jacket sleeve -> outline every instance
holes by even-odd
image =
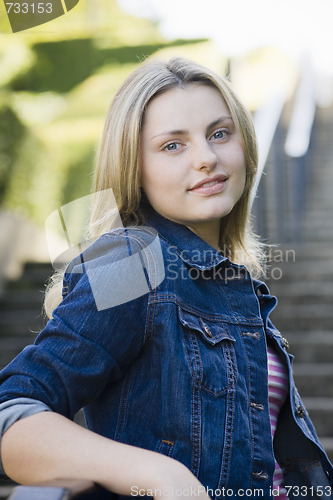
[[[135,238],[129,242],[128,235],[123,235],[108,233],[95,242],[90,248],[70,264],[64,278],[63,300],[53,313],[53,317],[38,336],[34,344],[25,348],[0,374],[0,403],[16,398],[28,398],[40,401],[53,410],[72,419],[78,410],[97,397],[105,385],[122,377],[127,368],[139,354],[145,343],[146,315],[149,291],[142,266],[138,265],[138,255],[142,247]]]
[[[14,398],[16,399],[11,399],[0,404],[0,446],[1,444],[1,440],[3,435],[9,427],[19,420],[35,414],[50,410],[47,406],[39,401],[26,398]],[[1,456],[0,457],[0,478],[7,477],[4,471],[2,463]],[[1,445],[0,448],[1,451]]]

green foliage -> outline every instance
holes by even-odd
[[[7,183],[2,202],[3,207],[10,210],[14,209],[42,225],[47,214],[52,211],[57,197],[57,191],[61,185],[62,169],[59,169],[59,156],[56,161],[57,169],[50,161],[51,157],[47,153],[44,145],[35,137],[31,133],[27,133],[22,140],[11,169],[11,173]]]
[[[96,67],[96,62],[95,51],[92,39],[88,38],[87,39],[67,40],[63,40],[52,42],[43,42],[33,45],[32,48],[35,63],[24,73],[18,76],[12,81],[10,85],[13,90],[29,90],[37,92],[42,92],[50,90],[61,92],[67,92],[90,75]]]
[[[33,55],[34,64],[23,73],[18,75],[11,81],[10,86],[14,91],[28,90],[36,92],[54,91],[62,93],[68,92],[91,75],[99,68],[105,65],[116,64],[136,63],[162,48],[202,42],[202,39],[188,41],[183,39],[170,42],[159,42],[132,46],[128,45],[102,48],[98,47],[93,38],[79,38],[77,39],[61,40],[49,42],[42,42],[34,44],[31,48]]]
[[[95,151],[91,148],[81,153],[80,157],[75,161],[68,164],[66,176],[63,186],[61,198],[61,205],[62,205],[79,198],[85,196],[90,193],[92,181],[92,173],[94,165],[95,155]]]
[[[7,103],[0,108],[0,202],[8,186],[14,165],[23,140],[26,134],[26,129],[16,114]]]
[[[164,40],[158,29],[158,25],[146,19],[138,19],[121,11],[116,0],[99,0],[98,7],[94,0],[80,0],[79,4],[69,13],[49,23],[50,32],[41,26],[22,34],[9,37],[0,34],[0,86],[7,88],[0,95],[0,206],[9,210],[18,210],[42,226],[48,215],[61,206],[90,193],[94,166],[95,150],[102,130],[103,120],[113,93],[124,78],[143,59],[160,50],[187,49],[204,47],[203,40]]]

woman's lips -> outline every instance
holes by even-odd
[[[224,188],[226,184],[227,178],[226,176],[219,175],[212,178],[207,178],[202,181],[198,183],[191,189],[189,191],[200,195],[209,196],[213,194],[217,194],[221,192]]]

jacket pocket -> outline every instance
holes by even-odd
[[[173,453],[174,446],[174,442],[173,441],[165,440],[161,440],[157,445],[155,449],[155,451],[164,455],[172,457]]]
[[[178,307],[178,314],[179,320],[182,326],[183,336],[187,358],[193,376],[195,381],[203,390],[215,395],[221,395],[234,386],[237,374],[235,351],[234,347],[235,339],[228,330],[228,325],[220,320],[215,318],[193,313]]]

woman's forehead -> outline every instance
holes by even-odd
[[[145,115],[145,123],[146,127],[160,125],[165,128],[166,124],[172,127],[179,127],[183,123],[191,123],[200,121],[209,123],[223,116],[231,118],[231,114],[227,105],[221,93],[215,88],[211,86],[191,83],[183,87],[174,87],[165,91],[157,96],[148,104]]]

